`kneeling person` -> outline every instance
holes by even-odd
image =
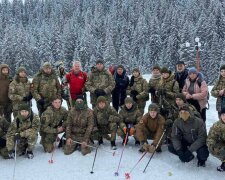
[[[185,105],[181,108],[180,109],[179,114],[179,118],[175,120],[175,121],[172,128],[172,142],[173,143],[168,146],[168,150],[172,153],[179,156],[179,159],[183,162],[189,162],[194,158],[193,151],[197,153],[198,162],[197,166],[201,166],[205,167],[205,163],[209,155],[208,146],[207,148],[206,142],[207,134],[205,125],[202,119],[200,119],[191,114],[188,106],[186,105]]]
[[[220,117],[221,117],[219,121],[218,121],[211,127],[208,135],[207,144],[209,148],[210,153],[214,156],[221,160],[222,162],[221,166],[217,167],[217,170],[220,171],[225,171],[225,109],[222,109],[220,113],[221,114]]]
[[[64,147],[64,154],[68,155],[73,153],[75,150],[80,149],[82,154],[85,155],[91,152],[91,150],[87,145],[89,144],[90,140],[91,133],[94,125],[93,115],[93,111],[87,107],[86,103],[84,101],[84,97],[79,95],[76,98],[75,104],[74,106],[69,112],[67,120],[66,135],[66,144]]]
[[[65,108],[61,106],[62,101],[61,100],[59,97],[55,97],[52,101],[51,106],[48,107],[46,111],[42,114],[41,119],[41,126],[40,130],[41,138],[41,144],[43,145],[44,151],[50,153],[53,151],[54,147],[54,143],[59,133],[61,133],[65,132],[66,123],[68,112]]]
[[[148,112],[142,118],[138,124],[136,128],[136,134],[137,138],[140,142],[142,146],[139,151],[143,153],[146,149],[147,150],[151,153],[155,151],[156,146],[158,145],[158,147],[156,150],[156,152],[161,152],[161,142],[159,142],[159,141],[163,134],[165,122],[165,118],[158,113],[159,109],[158,106],[154,103],[153,103],[149,105]],[[147,140],[148,139],[153,139],[153,143],[149,146],[145,145],[148,143]]]
[[[7,139],[6,145],[9,152],[9,157],[14,159],[15,155],[15,142],[17,147],[19,153],[21,154],[19,155],[23,155],[27,154],[28,159],[32,159],[34,157],[33,152],[34,147],[37,141],[39,128],[40,128],[40,120],[38,116],[34,114],[28,105],[21,105],[19,108],[19,115],[14,119],[12,123],[11,123],[6,136],[6,141]]]

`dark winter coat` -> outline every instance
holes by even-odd
[[[180,72],[176,72],[174,78],[178,83],[179,85],[179,92],[181,93],[183,88],[185,84],[185,80],[187,79],[188,75],[188,69],[184,69],[184,71]]]
[[[206,140],[207,136],[205,124],[202,119],[200,119],[192,115],[191,115],[188,120],[185,121],[180,118],[176,119],[173,125],[172,130],[172,142],[174,147],[176,151],[181,149],[182,147],[182,140],[184,140],[190,145],[188,149],[192,152],[196,151],[197,150],[201,147],[205,145],[206,145]]]

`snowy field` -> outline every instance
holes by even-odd
[[[131,137],[125,149],[119,171],[119,176],[114,176],[119,162],[120,155],[122,151],[122,139],[118,137],[116,142],[118,148],[114,156],[110,153],[100,150],[102,149],[110,151],[110,144],[105,139],[104,146],[99,148],[94,169],[94,173],[90,175],[95,152],[93,149],[92,153],[85,156],[82,156],[80,152],[75,152],[72,154],[67,156],[63,154],[62,149],[56,149],[53,158],[53,164],[48,163],[52,154],[44,153],[41,145],[39,143],[40,137],[34,151],[34,157],[32,160],[22,157],[18,157],[16,165],[15,176],[15,180],[77,180],[123,180],[125,179],[125,173],[130,171],[131,169],[141,157],[141,153],[138,152],[139,147],[134,147],[134,139]],[[185,164],[180,161],[178,157],[168,152],[166,144],[162,148],[163,152],[154,156],[145,173],[142,172],[151,154],[147,154],[133,171],[131,174],[131,180],[148,180],[146,179],[162,180],[225,180],[225,173],[217,172],[215,168],[221,164],[219,160],[210,155],[205,168],[195,166],[197,163],[197,158],[190,162]],[[0,157],[0,180],[9,180],[13,179],[14,160],[5,160]],[[207,112],[207,131],[211,127],[214,122],[218,120],[215,105],[215,98],[210,97],[210,108]],[[36,103],[33,100],[33,111],[37,113]],[[147,108],[150,102],[148,101],[145,110],[147,113]],[[148,80],[150,75],[143,76]],[[64,101],[62,105],[66,107],[66,103]],[[90,100],[88,94],[88,102]],[[212,86],[208,88],[211,90]]]

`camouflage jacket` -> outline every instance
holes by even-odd
[[[131,95],[131,91],[134,90],[138,92],[138,95],[136,97],[138,101],[147,101],[149,99],[148,88],[148,84],[146,80],[140,75],[138,77],[134,78],[134,84],[132,86],[128,86],[127,90],[127,94],[130,95]]]
[[[52,106],[49,106],[46,111],[42,114],[41,119],[41,125],[40,132],[47,133],[56,133],[54,134],[58,133],[57,128],[60,126],[66,127],[66,123],[68,112],[64,107],[60,107],[60,109],[56,109]]]
[[[9,138],[15,136],[16,133],[20,133],[25,131],[27,132],[28,130],[30,134],[34,134],[32,135],[38,134],[40,127],[40,119],[38,115],[35,114],[34,115],[32,111],[28,116],[29,117],[25,118],[20,115],[17,116],[10,125],[10,126],[7,133],[6,137]]]
[[[145,128],[146,129],[150,132],[155,134],[154,136],[153,145],[157,146],[159,139],[160,141],[160,137],[161,137],[164,130],[165,121],[164,117],[159,114],[153,119],[149,114],[150,113],[146,113],[141,119],[138,125],[141,131],[144,132]],[[138,134],[137,135],[138,137]]]
[[[18,110],[19,105],[21,105],[21,103],[26,103],[23,99],[24,97],[29,95],[31,92],[31,84],[27,78],[27,81],[23,83],[24,82],[20,82],[17,76],[16,76],[12,82],[11,82],[9,86],[9,90],[8,95],[12,102],[13,106],[13,110]]]
[[[32,82],[33,86],[33,95],[36,101],[42,98],[46,99],[49,101],[52,97],[56,96],[61,97],[61,86],[59,81],[54,71],[52,69],[52,73],[49,75],[46,74],[42,71],[44,70],[40,70],[34,77]]]
[[[122,128],[126,126],[127,124],[131,124],[134,125],[138,124],[139,120],[141,119],[142,115],[139,110],[136,104],[134,104],[132,108],[129,111],[124,104],[123,107],[122,105],[120,112],[119,110],[120,123],[120,127]]]
[[[216,147],[218,143],[222,143],[221,142],[225,145],[225,123],[220,120],[213,124],[214,125],[210,128],[207,140],[207,144],[210,150],[211,149],[212,149]]]
[[[189,119],[186,121],[185,121],[180,118],[176,119],[173,125],[172,130],[172,134],[171,134],[173,146],[174,146],[175,150],[179,150],[183,147],[182,146],[181,142],[183,138],[188,143],[190,144],[189,149],[192,153],[193,152],[197,150],[204,145],[206,145],[206,140],[207,136],[205,124],[202,119],[200,119],[192,115],[191,115]]]
[[[153,77],[153,74],[149,81],[148,86],[148,92],[150,89],[154,89],[156,92],[160,79],[161,79],[161,75],[159,76]],[[157,103],[158,105],[159,101],[159,100],[157,96],[156,97],[156,93],[151,93],[151,102],[153,103]]]
[[[10,124],[5,118],[0,116],[0,138],[6,139],[6,134],[10,125]]]
[[[225,98],[225,93],[223,96],[219,96],[219,91],[225,89],[225,78],[224,78],[220,76],[219,80],[216,82],[211,91],[211,95],[216,98],[217,98],[216,103],[216,109],[219,113],[221,110],[221,104],[224,98]],[[224,106],[225,108],[225,105]]]
[[[87,107],[84,108],[86,109],[80,110],[76,110],[74,106],[69,112],[67,120],[66,137],[66,138],[79,137],[83,137],[85,141],[88,141],[90,137],[91,133],[93,129],[94,124],[93,115],[93,111]]]
[[[170,105],[173,104],[174,106],[175,102],[175,96],[178,92],[179,94],[179,86],[177,82],[177,81],[174,80],[174,74],[171,74],[167,79],[161,78],[161,81],[160,79],[157,91],[160,91],[158,90],[162,89],[166,91],[166,95],[164,96],[163,97],[164,101],[162,101],[164,106],[166,107],[164,108],[170,108]],[[160,96],[159,94],[156,96]]]
[[[114,108],[109,105],[105,105],[107,106],[103,109],[100,109],[97,105],[94,109],[94,113],[93,111],[94,117],[94,121],[98,128],[99,125],[100,126],[106,126],[110,123],[119,123],[120,121],[119,115]]]

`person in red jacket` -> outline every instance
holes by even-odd
[[[85,95],[85,85],[84,87],[86,80],[87,82],[87,73],[82,71],[81,68],[81,63],[80,61],[76,61],[73,63],[73,67],[72,70],[68,73],[66,75],[66,82],[69,88],[69,96],[71,100],[72,106],[74,102],[78,95]]]

